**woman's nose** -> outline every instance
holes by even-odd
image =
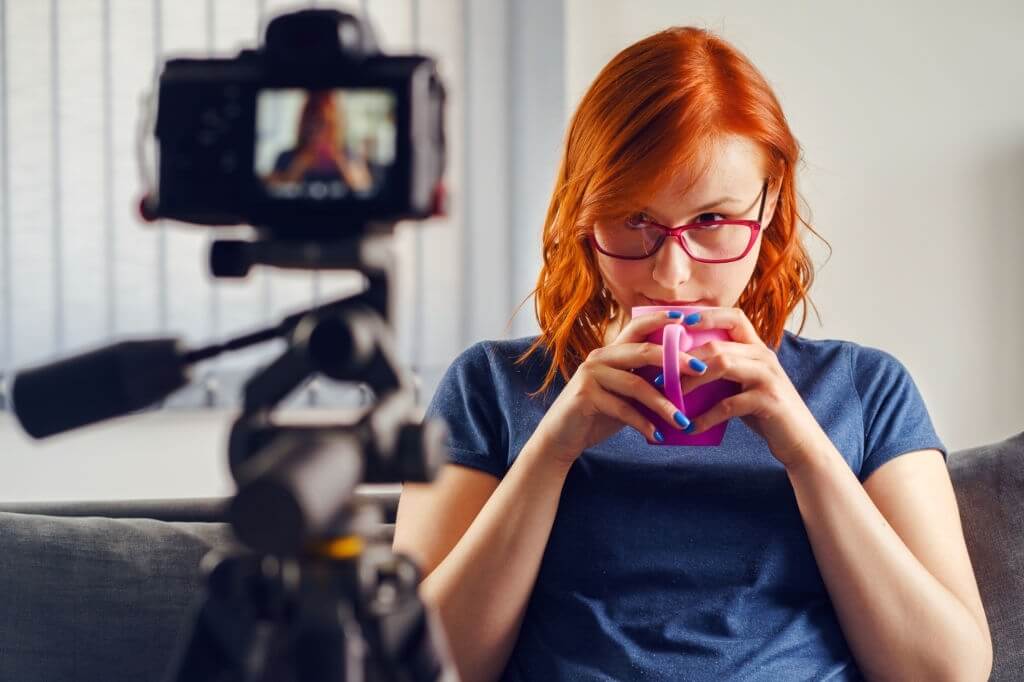
[[[690,279],[694,262],[682,247],[677,239],[669,237],[654,256],[655,263],[653,272],[653,276],[656,282],[667,290],[675,290],[681,284],[686,282]]]

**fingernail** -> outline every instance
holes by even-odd
[[[682,313],[683,312],[674,310],[667,313],[667,317],[671,319],[678,319],[682,317]]]
[[[700,321],[701,317],[700,313],[695,312],[687,315],[683,320],[684,324],[689,325],[695,324]]]
[[[659,373],[659,375],[654,379],[653,384],[660,387],[664,382],[664,378],[663,373]]]
[[[696,371],[702,373],[707,370],[707,365],[699,359],[695,358],[691,358],[688,363],[691,368]]]
[[[659,442],[663,442],[665,438],[663,434],[658,430],[655,430],[654,434],[654,438]]]
[[[681,411],[676,411],[673,417],[677,424],[679,424],[684,430],[691,425],[690,421]]]
[[[682,430],[686,433],[691,433],[695,430],[695,426],[692,422]]]

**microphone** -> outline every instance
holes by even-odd
[[[12,390],[13,411],[25,431],[33,437],[39,439],[89,424],[130,413],[150,406],[188,383],[188,357],[177,338],[160,338],[122,342],[19,372],[15,375]]]

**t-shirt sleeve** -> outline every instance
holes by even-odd
[[[858,477],[862,483],[876,470],[886,462],[908,452],[927,449],[938,449],[945,460],[948,454],[945,446],[936,433],[922,396],[907,369],[892,355],[874,348],[854,346],[851,361],[854,381],[862,409],[864,432],[864,454]]]
[[[449,459],[451,463],[478,469],[502,479],[507,469],[507,432],[493,376],[490,359],[482,342],[478,342],[458,356],[442,377],[425,413],[425,418],[441,417],[447,424],[449,432]]]

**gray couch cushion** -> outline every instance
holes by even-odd
[[[994,658],[991,680],[1024,681],[1024,432],[1002,442],[952,453],[947,462],[956,492],[966,541],[972,560],[993,638]]]
[[[0,512],[0,680],[22,681],[77,680],[161,680],[183,632],[187,634],[205,583],[198,564],[210,548],[230,548],[234,541],[229,526],[212,523],[171,523],[142,519],[62,518]]]

